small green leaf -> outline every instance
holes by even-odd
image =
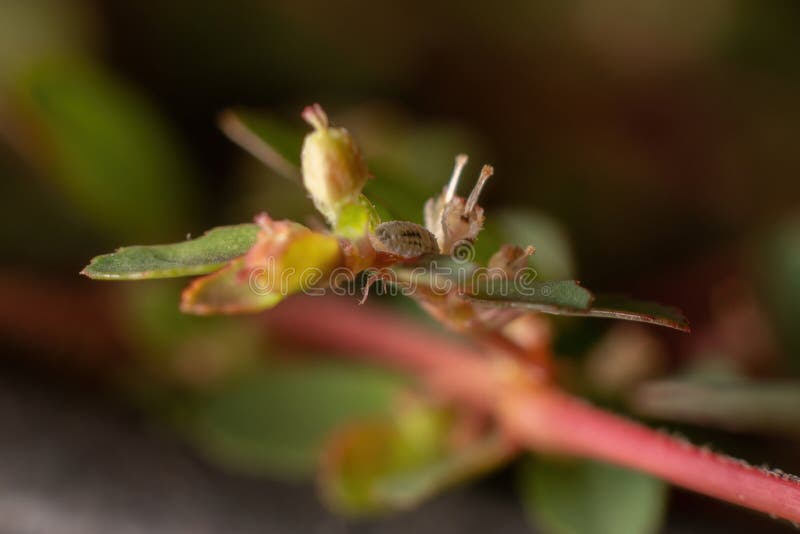
[[[531,522],[548,534],[644,534],[657,532],[665,509],[666,489],[664,482],[644,474],[589,460],[560,460],[548,458],[536,458],[523,463],[520,481],[524,507]]]
[[[289,179],[300,183],[300,157],[304,134],[302,130],[289,127],[283,122],[264,113],[246,109],[231,109],[222,113],[219,120],[220,127],[228,137],[266,165]]]
[[[168,245],[140,246],[123,247],[113,253],[96,257],[81,273],[93,279],[108,280],[130,280],[177,277],[203,274],[215,271],[233,259],[245,254],[255,244],[258,227],[255,223],[214,228],[198,238]]]
[[[452,434],[456,419],[452,411],[415,401],[394,412],[393,417],[351,424],[336,433],[326,448],[319,480],[323,494],[329,505],[337,511],[349,515],[358,516],[411,508],[448,487],[481,474],[508,460],[514,454],[497,435],[489,435],[460,446],[453,446]]]
[[[304,477],[312,473],[324,444],[333,429],[354,418],[369,417],[385,413],[404,384],[396,375],[356,365],[326,362],[315,362],[308,364],[272,364],[252,372],[219,391],[198,399],[189,406],[186,429],[199,446],[213,459],[244,472],[272,474],[289,478]]]

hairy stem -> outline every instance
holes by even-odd
[[[647,472],[683,487],[796,522],[800,522],[800,485],[796,478],[755,468],[599,409],[537,380],[541,373],[521,379],[513,361],[501,366],[468,344],[387,312],[354,306],[352,301],[313,297],[298,297],[289,299],[266,315],[268,324],[274,332],[298,343],[340,351],[358,359],[392,367],[420,377],[437,394],[495,417],[503,426],[512,440],[533,450],[577,455],[610,462]],[[4,334],[33,325],[44,336],[55,335],[62,350],[86,349],[81,339],[62,334],[64,315],[10,316],[11,307],[7,314],[0,313],[0,329]],[[88,310],[80,319],[94,325],[104,307],[83,291],[67,297],[60,291],[51,291],[47,293],[50,310],[56,303]],[[7,292],[20,292],[20,298],[9,302],[30,302],[32,284],[17,279],[14,283],[1,284]],[[119,329],[109,320],[108,334],[101,338],[102,353],[110,352],[118,343],[109,341]],[[5,283],[10,278],[0,275]]]
[[[688,489],[793,521],[800,521],[800,485],[797,478],[756,468],[738,460],[693,445],[682,439],[662,433],[597,408],[557,390],[542,392],[525,392],[506,399],[500,413],[504,425],[517,440],[536,450],[594,458],[646,472]]]
[[[800,521],[800,484],[796,478],[761,470],[594,407],[553,387],[521,375],[519,367],[496,365],[495,359],[484,357],[473,348],[385,312],[363,309],[334,299],[316,298],[311,304],[306,297],[288,300],[266,316],[273,329],[292,341],[345,352],[361,359],[390,366],[420,376],[436,393],[456,402],[468,404],[497,418],[511,438],[533,450],[576,455],[605,461],[647,472],[682,487],[792,521]]]

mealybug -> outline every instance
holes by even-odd
[[[393,254],[406,259],[415,258],[425,254],[439,252],[439,247],[435,236],[427,229],[417,224],[406,221],[390,221],[382,223],[375,228],[373,239],[373,246],[376,250]]]

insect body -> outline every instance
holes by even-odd
[[[405,259],[415,258],[425,254],[439,253],[439,247],[435,236],[427,229],[417,224],[406,221],[388,221],[377,226],[372,237],[373,247],[377,250],[397,255]]]
[[[378,225],[370,238],[375,250],[395,255],[405,259],[415,258],[429,253],[456,254],[458,243],[473,243],[484,222],[483,209],[477,204],[478,198],[487,180],[493,173],[492,166],[485,165],[482,169],[478,182],[467,200],[455,194],[461,172],[467,162],[466,155],[459,155],[449,183],[440,195],[428,200],[424,208],[425,226],[406,221],[390,221]]]

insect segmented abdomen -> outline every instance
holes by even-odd
[[[390,221],[378,225],[374,232],[375,243],[377,249],[405,258],[413,258],[426,254],[439,252],[439,247],[435,236],[427,229],[417,224],[406,221]]]

